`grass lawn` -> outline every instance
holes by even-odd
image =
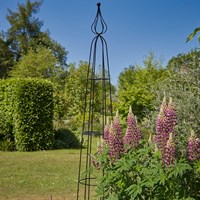
[[[0,151],[0,200],[8,200],[6,199],[15,200],[50,200],[51,194],[53,200],[76,200],[77,180],[79,157],[79,150],[55,150],[53,151],[27,152],[4,152]]]

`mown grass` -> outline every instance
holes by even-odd
[[[76,199],[77,182],[77,178],[79,161],[79,150],[54,150],[52,151],[28,152],[4,152],[0,151],[0,200],[5,200],[9,199],[16,200],[49,200],[51,195],[53,200],[72,200]]]

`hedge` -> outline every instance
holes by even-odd
[[[2,80],[0,86],[0,105],[1,117],[3,114],[3,118],[0,119],[0,131],[2,136],[2,131],[5,138],[10,137],[12,140],[12,136],[13,136],[16,148],[19,151],[30,151],[52,149],[54,140],[53,125],[53,91],[51,82],[41,79],[9,79],[7,80]]]
[[[13,107],[14,97],[13,93],[15,85],[15,84],[12,83],[12,81],[5,81],[1,80],[0,83],[0,139],[8,140],[12,141],[14,140],[13,131]]]

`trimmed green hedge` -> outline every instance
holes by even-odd
[[[17,150],[22,151],[30,151],[52,149],[54,140],[53,125],[53,88],[51,82],[41,79],[9,79],[0,81],[0,118],[0,135],[4,135],[5,138],[10,138],[12,141],[12,136]]]
[[[14,141],[13,130],[13,107],[14,97],[13,93],[15,85],[15,84],[12,83],[12,81],[5,81],[1,80],[0,83],[0,140],[3,139],[9,141]]]

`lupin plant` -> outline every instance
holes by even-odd
[[[193,130],[192,129],[191,134],[188,140],[188,159],[191,161],[199,160],[200,158],[200,139],[198,138],[196,138],[196,136]]]
[[[200,138],[197,138],[196,140],[197,152],[197,156],[198,154],[197,159],[200,160]]]
[[[115,160],[120,158],[123,151],[124,151],[123,136],[122,129],[119,118],[118,114],[118,110],[114,118],[113,122],[110,127],[109,134],[109,139],[110,155],[111,161],[115,161]]]
[[[168,200],[175,199],[200,199],[200,151],[200,139],[195,136],[193,131],[188,141],[188,159],[193,162],[189,162],[183,157],[175,159],[176,150],[174,142],[175,138],[175,127],[177,123],[176,111],[171,98],[170,98],[168,106],[164,97],[157,120],[156,129],[157,134],[152,136],[150,131],[148,141],[142,139],[134,116],[130,106],[127,118],[127,129],[124,138],[124,145],[125,151],[123,151],[122,129],[119,120],[118,113],[110,127],[106,126],[104,130],[104,142],[109,144],[103,153],[100,162],[96,162],[96,167],[98,170],[100,165],[105,176],[100,178],[100,183],[98,186],[98,190],[100,197],[107,199],[122,199],[126,200],[133,199],[164,199]],[[140,138],[142,140],[138,146]],[[133,147],[133,151],[129,150]]]
[[[104,128],[104,144],[105,146],[109,145],[109,133],[110,127],[109,123],[107,123]]]
[[[165,111],[165,118],[166,116],[165,123],[165,129],[166,137],[169,137],[169,133],[172,133],[174,138],[175,136],[175,127],[177,124],[177,117],[176,110],[174,104],[172,100],[172,98],[170,98],[169,101],[169,103]]]
[[[165,163],[166,159],[166,152],[167,144],[169,140],[170,136],[171,133],[172,137],[175,137],[175,127],[177,123],[177,121],[176,110],[172,100],[170,97],[169,104],[167,105],[165,96],[161,105],[160,111],[157,118],[156,129],[157,134],[156,137],[156,142],[161,152],[161,155],[163,163]]]
[[[166,145],[165,152],[165,158],[164,163],[167,167],[168,166],[172,164],[174,164],[175,156],[175,146],[173,142],[173,133],[170,133],[170,135]]]
[[[124,142],[126,150],[130,149],[131,148],[137,147],[139,143],[139,141],[141,138],[141,133],[137,125],[135,117],[132,111],[132,109],[130,105],[129,112],[127,118],[127,128],[126,133],[124,138]]]
[[[161,152],[162,156],[164,155],[166,143],[167,142],[167,138],[165,136],[165,124],[166,118],[165,113],[167,108],[166,99],[165,97],[164,97],[161,105],[159,113],[157,118],[156,125],[156,133],[157,133],[155,137],[155,140],[157,145]]]
[[[110,158],[112,159],[113,158],[114,159],[116,155],[114,155],[118,152],[115,152],[115,146],[113,141],[115,138],[114,134],[114,130],[112,122],[111,123],[109,131],[109,150]]]
[[[95,155],[91,155],[90,153],[91,160],[94,167],[98,170],[100,170],[101,166],[101,162],[97,159],[99,155],[100,156],[102,154],[104,147],[105,146],[101,137],[100,140],[97,141],[97,153],[96,151]]]

